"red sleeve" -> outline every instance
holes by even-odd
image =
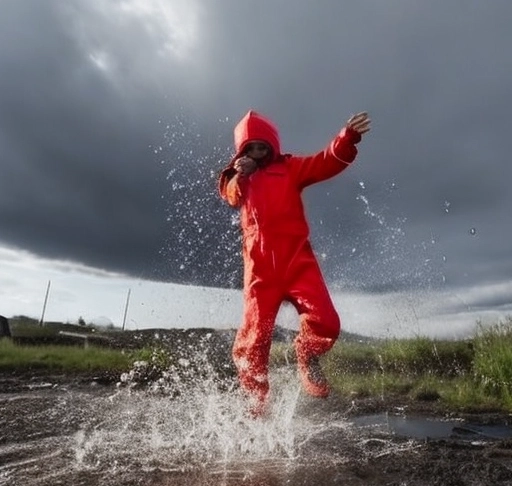
[[[247,178],[238,174],[234,168],[231,162],[221,173],[218,186],[220,195],[228,204],[234,207],[240,207],[242,200],[245,186],[247,182]]]
[[[361,139],[361,135],[357,132],[351,129],[343,128],[326,149],[314,155],[303,157],[297,157],[293,156],[290,160],[290,165],[297,179],[298,185],[302,188],[314,183],[328,179],[338,174],[348,167],[355,160],[357,153],[356,145]]]

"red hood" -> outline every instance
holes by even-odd
[[[251,141],[258,140],[266,142],[271,146],[274,156],[280,155],[280,142],[278,130],[274,123],[255,111],[251,110],[239,121],[234,130],[234,142],[236,154],[240,156],[246,144]]]

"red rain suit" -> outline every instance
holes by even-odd
[[[333,345],[340,333],[340,320],[332,302],[308,238],[309,233],[300,193],[306,186],[332,177],[347,168],[357,155],[355,144],[361,140],[361,135],[353,130],[344,128],[322,152],[309,156],[281,155],[278,130],[272,122],[254,111],[249,111],[234,129],[236,155],[220,175],[219,186],[221,197],[234,207],[240,208],[243,239],[244,283],[244,307],[243,322],[237,333],[232,353],[242,388],[261,401],[265,400],[269,391],[268,362],[275,319],[282,301],[287,300],[295,306],[300,316],[300,328],[295,343],[297,359],[307,363],[308,358],[326,353]],[[247,144],[255,140],[267,142],[272,148],[270,156],[250,176],[241,176],[233,167],[234,161],[242,155]]]

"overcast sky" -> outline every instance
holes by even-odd
[[[0,245],[10,257],[0,258],[0,296],[6,303],[13,280],[23,290],[23,266],[15,274],[7,262],[15,254],[68,262],[137,279],[220,287],[239,287],[241,271],[236,214],[217,199],[216,175],[231,155],[232,127],[251,107],[272,118],[280,127],[283,151],[308,154],[323,148],[353,112],[368,110],[374,126],[360,145],[357,163],[337,178],[306,190],[305,197],[314,245],[328,281],[336,292],[382,293],[432,290],[458,295],[475,288],[502,290],[482,292],[477,304],[486,309],[509,309],[512,304],[512,206],[509,115],[512,111],[511,2],[507,0],[480,1],[464,0],[418,2],[407,0],[341,2],[337,0],[87,0],[1,0],[0,9]],[[15,313],[26,313],[21,304]]]

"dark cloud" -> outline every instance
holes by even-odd
[[[339,285],[376,291],[423,286],[453,285],[507,279],[512,268],[508,242],[512,236],[508,126],[512,69],[509,59],[511,5],[504,0],[489,3],[376,1],[348,5],[334,0],[322,3],[281,1],[235,2],[225,0],[136,3],[8,1],[3,2],[0,24],[0,240],[45,256],[66,258],[143,277],[224,286],[240,285],[240,261],[235,213],[220,202],[216,194],[216,175],[230,155],[231,128],[250,106],[264,112],[280,125],[284,150],[305,153],[321,149],[355,110],[368,109],[375,123],[362,145],[357,163],[337,179],[307,190],[305,196],[314,243],[328,278]]]

